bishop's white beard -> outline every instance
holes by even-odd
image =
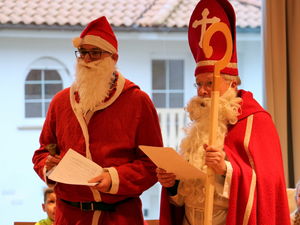
[[[186,136],[182,141],[180,147],[181,154],[193,165],[202,170],[206,170],[204,159],[204,150],[203,145],[208,144],[209,138],[210,120],[211,102],[211,98],[205,98],[196,96],[192,98],[188,104],[186,109],[192,122],[185,128]],[[236,90],[230,87],[219,99],[218,114],[218,122],[216,144],[215,146],[223,148],[224,140],[225,136],[227,132],[227,128],[228,124],[236,124],[239,113],[241,98],[236,97]]]
[[[102,102],[108,97],[112,82],[114,78],[113,72],[116,71],[115,62],[110,56],[105,58],[97,61],[86,63],[82,60],[78,60],[76,67],[76,78],[74,82],[74,86],[76,91],[78,91],[79,96],[80,100],[78,104],[75,104],[75,109],[81,111],[85,115],[88,111],[92,111]]]
[[[209,138],[210,120],[211,98],[205,98],[196,96],[192,98],[188,104],[186,109],[192,122],[185,128],[186,136],[182,141],[180,147],[180,152],[189,163],[206,173],[207,167],[205,164],[205,151],[203,145],[208,144]],[[227,132],[227,126],[230,124],[236,124],[239,113],[241,98],[236,97],[236,90],[230,88],[219,98],[218,113],[218,123],[216,143],[215,147],[223,147],[225,136]],[[192,179],[179,183],[178,194],[185,196],[185,202],[186,206],[194,208],[200,207],[204,207],[205,195],[205,185],[201,179]],[[221,197],[215,197],[214,204],[218,204],[223,201]]]

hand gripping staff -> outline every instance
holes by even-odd
[[[213,24],[208,28],[204,34],[203,41],[203,50],[206,58],[210,58],[213,52],[213,48],[209,44],[212,37],[216,32],[222,32],[225,37],[226,41],[226,51],[222,59],[216,62],[214,66],[213,83],[212,91],[211,96],[212,99],[211,104],[210,121],[209,146],[215,146],[216,142],[217,131],[218,123],[218,108],[220,84],[220,71],[227,66],[231,58],[233,45],[232,40],[231,31],[225,23],[221,22],[218,22]],[[215,183],[214,185],[215,178],[215,174],[212,168],[207,167],[207,177],[205,187],[205,200],[204,223],[206,225],[212,225],[213,207],[214,195]]]

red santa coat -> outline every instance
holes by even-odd
[[[253,98],[252,93],[240,90],[238,94],[242,99],[241,114],[238,118],[238,122],[228,128],[228,133],[225,139],[224,149],[233,169],[230,192],[229,205],[226,225],[290,225],[288,205],[280,144],[277,132],[270,116]],[[177,216],[183,213],[167,202],[166,191],[162,190],[162,196],[160,225],[171,225],[182,224],[182,217]],[[177,214],[175,217],[173,211]]]
[[[44,167],[46,158],[48,154],[45,146],[51,143],[57,143],[62,157],[70,147],[85,156],[88,147],[93,161],[105,168],[109,168],[111,173],[113,182],[112,187],[113,191],[109,193],[101,193],[97,192],[98,198],[87,186],[71,185],[59,183],[55,184],[55,192],[57,196],[56,219],[55,217],[56,224],[65,225],[88,225],[92,223],[93,212],[83,212],[79,209],[60,201],[60,199],[76,202],[102,201],[106,203],[114,203],[124,201],[116,207],[116,212],[101,211],[99,222],[92,224],[102,224],[143,225],[143,220],[141,202],[139,197],[141,193],[153,185],[157,180],[155,170],[156,167],[142,151],[138,149],[138,145],[145,145],[162,146],[162,141],[157,114],[153,105],[149,97],[134,84],[120,76],[118,82],[123,84],[119,95],[109,106],[95,112],[88,123],[85,128],[82,121],[74,112],[71,105],[75,98],[72,88],[68,88],[58,93],[53,99],[50,105],[40,138],[41,147],[35,151],[33,158],[34,168],[38,175],[45,180]]]

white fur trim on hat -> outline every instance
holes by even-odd
[[[82,39],[83,38],[77,37],[72,40],[73,44],[74,47],[77,48],[80,46]]]
[[[113,53],[117,53],[117,52],[116,48],[107,41],[98,36],[91,35],[87,35],[82,38],[78,37],[73,39],[73,46],[77,48],[81,45],[86,44],[88,44],[96,46],[106,51]]]

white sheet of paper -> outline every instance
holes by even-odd
[[[103,172],[103,168],[94,162],[90,160],[73,150],[74,149],[69,149],[57,166],[53,170],[48,176],[51,180],[62,183],[68,184],[81,185],[93,186],[97,183],[88,183],[88,180],[95,177],[99,175]]]
[[[140,145],[139,147],[153,162],[157,167],[165,169],[168,172],[173,173],[175,174],[177,179],[196,179],[194,178],[206,179],[206,173],[204,173],[200,170],[187,162],[182,156],[177,153],[175,149],[168,147],[157,147]]]

